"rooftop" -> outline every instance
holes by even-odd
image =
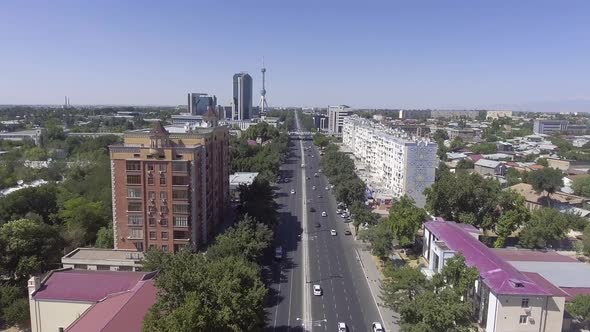
[[[542,193],[538,193],[533,189],[532,185],[524,183],[520,183],[510,187],[510,189],[516,191],[524,197],[526,201],[533,202],[539,204],[543,204],[546,199],[546,195]],[[582,204],[587,200],[583,197],[564,193],[560,192],[557,192],[551,195],[552,201],[556,201],[560,203],[572,205]]]
[[[480,159],[475,162],[476,167],[477,166],[479,166],[489,168],[495,168],[501,165],[503,163],[501,162],[492,160],[484,159]]]
[[[50,272],[48,276],[43,280],[39,289],[32,294],[33,298],[37,300],[71,301],[86,302],[96,302],[111,294],[127,291],[133,288],[139,281],[150,278],[153,274],[141,272],[101,271],[87,270],[83,270],[62,269]]]
[[[577,262],[575,259],[558,253],[555,251],[539,250],[535,250],[515,248],[498,248],[492,250],[502,258],[507,261],[525,261],[534,262],[536,261],[541,262]]]
[[[144,254],[136,250],[114,249],[88,248],[78,248],[73,250],[62,258],[62,262],[65,260],[75,259],[76,260],[90,260],[94,261],[99,260],[126,261],[124,260],[136,261],[143,260]]]
[[[548,295],[552,293],[531,280],[525,275],[519,271],[509,263],[505,261],[492,250],[486,246],[473,236],[465,228],[454,222],[450,221],[429,221],[424,224],[426,228],[436,236],[439,240],[444,241],[450,249],[460,253],[465,257],[465,261],[467,265],[476,267],[479,271],[480,276],[485,284],[496,294],[515,295]]]
[[[245,184],[247,185],[252,184],[259,173],[257,172],[237,172],[235,173],[230,175],[230,180],[229,178],[230,185],[238,185]]]

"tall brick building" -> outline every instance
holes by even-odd
[[[229,135],[227,127],[219,127],[213,110],[211,108],[204,116],[204,127],[171,127],[169,131],[158,122],[151,131],[137,131],[124,133],[124,144],[110,146],[112,189],[114,243],[116,249],[136,249],[143,251],[153,247],[166,251],[176,251],[183,247],[198,248],[212,237],[215,226],[223,221],[225,204],[229,197]]]

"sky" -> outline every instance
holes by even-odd
[[[270,106],[320,106],[345,104],[358,108],[479,108],[547,110],[561,111],[590,109],[590,0],[520,0],[410,1],[252,0],[182,1],[70,0],[1,0],[0,5],[0,104],[61,104],[66,94],[74,104],[185,105],[187,92],[203,92],[217,95],[220,103],[228,105],[231,98],[233,73],[247,71],[254,79],[254,104],[258,103],[261,84],[260,64],[264,56],[267,72],[267,98]]]

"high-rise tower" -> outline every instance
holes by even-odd
[[[265,79],[265,74],[266,70],[264,64],[264,57],[263,59],[261,71],[262,75],[262,88],[260,92],[261,96],[260,99],[260,103],[259,105],[261,114],[265,114],[266,110],[267,110],[268,106],[266,98]]]
[[[252,115],[252,78],[248,73],[242,72],[243,73],[238,73],[233,76],[233,96],[234,114],[232,114],[232,119],[240,121],[250,119]]]

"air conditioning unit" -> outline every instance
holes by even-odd
[[[153,198],[151,198],[150,201],[152,204],[155,203],[155,199]]]
[[[153,173],[153,171],[152,170],[148,170],[147,174],[148,173],[150,175],[154,174]]]
[[[528,315],[532,314],[531,313],[531,308],[529,307],[525,308],[524,307],[524,312]]]
[[[165,199],[162,199],[162,203],[165,204],[167,203],[167,199],[163,198]]]
[[[529,324],[531,324],[531,325],[535,323],[535,319],[531,316],[529,317],[528,318]]]

